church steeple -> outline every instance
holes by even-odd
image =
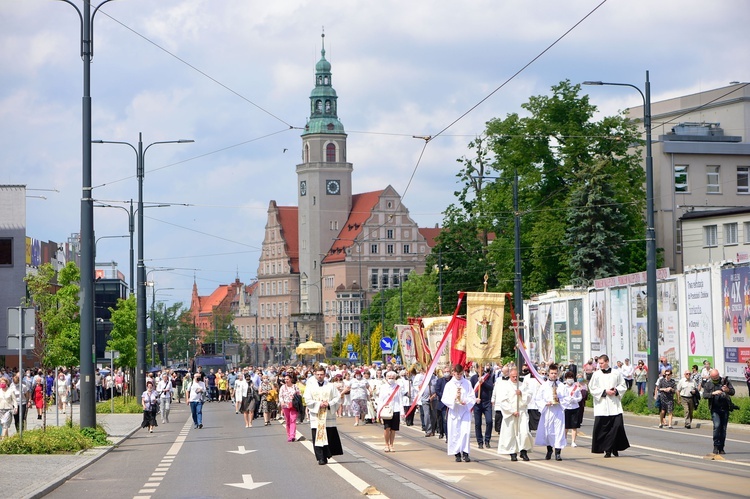
[[[338,119],[337,112],[337,95],[332,85],[331,63],[325,58],[324,32],[321,36],[322,40],[321,58],[317,63],[315,69],[315,86],[310,95],[310,118],[305,128],[303,135],[315,133],[333,133],[340,134],[344,133],[344,127]]]

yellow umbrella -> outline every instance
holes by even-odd
[[[296,351],[297,355],[306,355],[325,354],[325,347],[321,344],[311,340],[300,344],[296,347]]]

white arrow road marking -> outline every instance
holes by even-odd
[[[229,452],[244,455],[249,453],[256,452],[256,450],[246,450],[244,446],[238,446],[238,450],[226,451]]]
[[[473,469],[449,470],[442,470],[424,469],[423,471],[427,472],[442,480],[452,483],[456,483],[465,478],[465,474],[479,474],[485,476],[493,472],[489,470]],[[459,476],[448,476],[453,474],[462,474]]]
[[[253,482],[252,476],[249,474],[242,474],[243,483],[229,483],[225,485],[252,490],[264,486],[273,482]]]

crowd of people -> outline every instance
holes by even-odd
[[[415,413],[408,410],[415,399],[423,436],[444,439],[447,451],[458,462],[470,462],[470,433],[473,424],[477,448],[491,448],[493,431],[498,434],[497,453],[508,455],[512,461],[529,461],[528,451],[535,445],[546,449],[545,459],[561,461],[564,447],[576,447],[587,398],[592,397],[595,419],[591,452],[614,458],[629,446],[623,425],[621,397],[630,389],[644,395],[648,369],[641,360],[633,366],[628,358],[610,367],[608,355],[599,355],[579,367],[571,360],[566,364],[543,363],[533,366],[540,378],[533,377],[525,364],[520,372],[514,364],[473,365],[467,373],[460,364],[431,373],[427,381],[427,368],[374,365],[355,367],[340,365],[251,367],[203,372],[166,371],[149,374],[142,394],[143,426],[151,432],[160,424],[168,423],[171,403],[188,402],[195,429],[203,429],[203,404],[229,402],[237,415],[242,413],[244,428],[252,428],[256,418],[266,427],[275,421],[284,422],[288,442],[295,442],[297,424],[309,421],[318,463],[327,464],[327,459],[342,452],[336,428],[337,418],[353,418],[353,425],[383,424],[383,452],[395,452],[394,440],[401,424],[414,425]],[[723,454],[733,385],[706,361],[701,369],[694,365],[675,381],[671,364],[662,356],[654,394],[660,413],[660,427],[672,428],[675,394],[684,409],[684,428],[691,429],[694,409],[703,397],[708,400],[714,426],[714,454]],[[20,380],[18,373],[0,372],[0,423],[4,438],[13,419],[17,430],[34,407],[40,420],[50,403],[64,411],[77,399],[78,373],[73,369],[61,368],[57,371],[27,370]],[[101,369],[95,374],[97,401],[125,393],[129,380],[124,372]],[[750,391],[750,360],[744,372]]]

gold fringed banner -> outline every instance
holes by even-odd
[[[505,293],[467,293],[467,321],[465,335],[467,360],[478,361],[485,361],[496,360],[501,357],[503,324],[505,303]]]

